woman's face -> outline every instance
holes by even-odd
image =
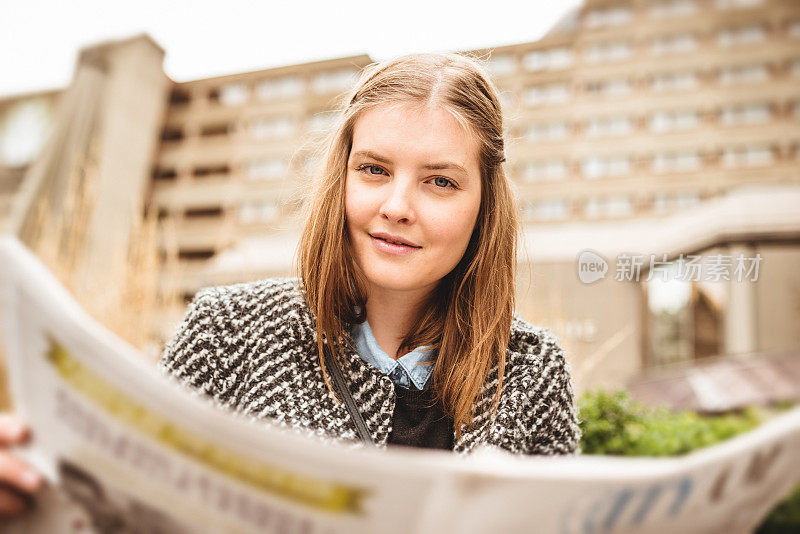
[[[481,183],[477,140],[442,108],[407,104],[378,106],[364,113],[355,123],[345,187],[345,207],[348,233],[354,248],[357,262],[366,275],[371,291],[378,289],[429,292],[458,264],[466,249],[475,225],[481,202]],[[389,244],[387,240],[405,240],[406,245]]]

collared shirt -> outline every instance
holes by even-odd
[[[388,356],[386,352],[379,346],[366,319],[363,323],[353,325],[353,338],[358,352],[362,359],[388,375],[395,384],[409,390],[412,384],[418,390],[424,389],[433,371],[435,358],[435,350],[427,347],[418,347],[396,360]]]

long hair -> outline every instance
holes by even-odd
[[[316,318],[317,348],[325,379],[330,388],[323,353],[323,338],[331,345],[335,357],[349,346],[344,335],[348,324],[361,323],[366,319],[364,274],[355,262],[354,250],[346,228],[344,201],[347,166],[356,122],[366,111],[383,104],[413,103],[438,106],[447,111],[478,141],[481,176],[481,199],[476,224],[463,257],[453,270],[444,277],[401,342],[399,354],[425,344],[439,351],[433,373],[433,387],[435,394],[454,421],[457,437],[462,435],[462,425],[470,425],[483,387],[496,363],[498,368],[494,410],[502,389],[515,297],[516,250],[519,232],[518,207],[502,164],[505,160],[502,112],[496,89],[477,60],[457,54],[414,54],[366,67],[349,95],[336,123],[325,140],[323,166],[309,190],[303,208],[305,221],[298,250],[299,268],[306,299]]]

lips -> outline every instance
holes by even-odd
[[[419,245],[400,236],[395,235],[382,232],[376,233],[370,233],[371,237],[379,239],[396,245],[400,245],[407,246],[411,248],[421,248]]]

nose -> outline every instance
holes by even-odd
[[[386,187],[386,194],[381,205],[380,212],[381,217],[392,222],[403,223],[409,224],[415,221],[416,217],[414,207],[415,202],[414,197],[414,179],[404,179],[397,175],[395,179],[388,183]]]

